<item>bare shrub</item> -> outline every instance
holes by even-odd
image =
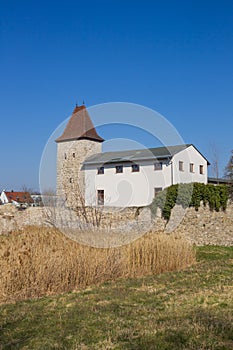
[[[150,233],[127,245],[117,248],[95,248],[79,244],[69,239],[54,228],[27,227],[23,230],[7,236],[0,237],[0,302],[10,302],[18,300],[71,291],[77,289],[122,277],[129,277],[140,276],[181,269],[195,262],[195,257],[192,247],[181,237],[176,237],[172,235]]]

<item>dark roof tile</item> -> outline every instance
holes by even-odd
[[[84,164],[100,164],[109,163],[130,162],[128,161],[134,162],[139,160],[154,159],[158,159],[173,157],[177,153],[191,146],[191,144],[184,144],[182,145],[172,146],[152,148],[147,149],[135,150],[122,151],[108,152],[100,153],[93,155],[89,157],[85,160]]]

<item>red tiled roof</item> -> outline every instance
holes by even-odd
[[[29,193],[30,192],[13,192],[15,191],[7,192],[5,190],[5,193],[7,197],[9,202],[15,201],[19,203],[32,203],[34,202]]]
[[[83,105],[81,106],[76,106],[70,119],[69,120],[67,125],[63,133],[60,137],[56,139],[56,142],[60,142],[72,140],[85,139],[94,140],[99,142],[103,142],[104,141],[97,133],[95,127],[94,127],[87,110],[85,106]]]

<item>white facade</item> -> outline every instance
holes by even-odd
[[[192,144],[172,156],[162,157],[156,161],[155,156],[150,159],[139,159],[132,162],[128,161],[118,162],[110,162],[103,164],[97,162],[94,164],[89,164],[84,162],[83,169],[85,173],[85,203],[89,206],[94,206],[98,204],[99,195],[103,195],[104,205],[116,207],[135,206],[144,206],[150,204],[155,196],[155,192],[163,189],[177,183],[190,183],[194,182],[207,183],[207,172],[208,162]],[[139,165],[139,171],[132,172],[132,164]],[[116,166],[123,166],[123,172],[117,173]],[[98,167],[104,168],[103,173],[98,174]],[[155,168],[155,162],[157,165]]]

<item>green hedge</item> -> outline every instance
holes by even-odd
[[[159,207],[162,211],[162,216],[167,220],[169,220],[171,213],[172,208],[177,204],[183,206],[183,208],[191,207],[195,207],[196,211],[200,207],[200,203],[203,202],[204,206],[208,204],[210,209],[217,211],[226,209],[229,196],[227,186],[223,185],[216,185],[216,186],[209,184],[205,185],[200,183],[193,183],[189,184],[185,184],[173,185],[158,193],[158,194],[154,199],[150,206],[151,211],[153,215],[156,215],[157,209]]]

